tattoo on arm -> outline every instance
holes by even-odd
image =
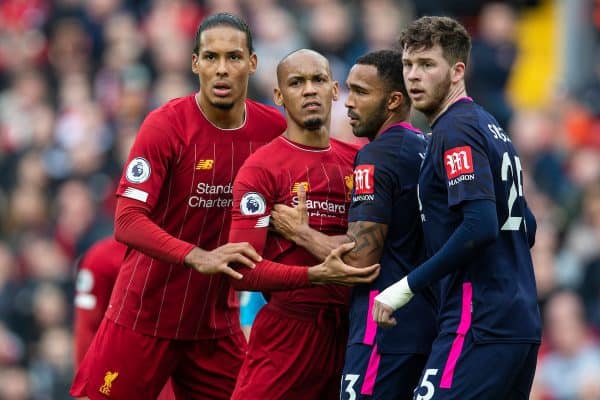
[[[356,243],[355,247],[351,250],[350,255],[352,259],[362,265],[369,265],[375,262],[378,262],[383,248],[388,229],[388,225],[365,221],[358,221],[349,224],[347,235],[349,239]]]

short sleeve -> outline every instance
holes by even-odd
[[[357,154],[354,165],[354,179],[352,197],[348,218],[348,222],[367,221],[389,225],[392,215],[394,193],[397,188],[398,184],[393,172],[389,167],[385,155],[380,154],[371,147],[367,146]]]
[[[166,176],[175,158],[175,133],[162,113],[155,112],[148,115],[142,124],[132,147],[118,186],[117,195],[134,199],[148,204],[153,208],[158,199]]]
[[[438,165],[442,166],[441,174],[445,179],[448,191],[448,207],[453,207],[464,201],[486,199],[495,200],[494,184],[487,149],[481,132],[466,122],[461,122],[454,120],[454,127],[441,128],[447,130],[442,143],[441,151],[438,155],[441,159]]]

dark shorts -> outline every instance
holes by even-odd
[[[91,400],[112,398],[116,399],[141,400],[157,398],[170,376],[174,394],[179,398],[194,399],[229,399],[245,354],[246,342],[242,333],[217,339],[185,341],[161,338],[140,334],[104,318],[95,337],[76,374],[70,392],[73,397],[88,396]]]
[[[340,399],[345,400],[359,399],[398,400],[410,400],[413,396],[413,392],[417,385],[428,356],[420,354],[410,354],[378,353],[377,345],[373,346],[364,344],[351,344],[347,348],[342,378]]]
[[[302,313],[297,310],[277,308],[270,302],[259,311],[252,328],[247,355],[231,400],[339,400],[340,381],[347,337],[347,310],[339,314]]]
[[[418,388],[415,392],[414,400],[468,400],[472,399],[501,400],[528,400],[535,371],[539,345],[532,343],[505,343],[475,344],[470,329],[465,335],[459,334],[445,334],[440,336],[434,341],[431,354],[424,369]]]

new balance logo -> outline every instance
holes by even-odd
[[[206,160],[199,160],[195,167],[196,170],[208,170],[212,169],[214,164],[214,160],[210,159],[206,159]]]
[[[354,195],[367,194],[372,194],[375,192],[374,169],[374,165],[357,165],[354,170]]]
[[[456,147],[449,150],[444,153],[444,162],[448,179],[452,179],[464,174],[472,173],[474,172],[471,148],[470,146],[464,146],[460,147]]]

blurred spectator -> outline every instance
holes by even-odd
[[[545,312],[546,332],[550,350],[540,361],[538,369],[538,385],[541,392],[556,400],[597,399],[600,395],[600,350],[598,343],[592,335],[584,319],[583,306],[580,299],[573,291],[562,291],[557,293],[548,301]]]
[[[517,53],[516,45],[514,40],[515,32],[515,13],[511,6],[505,3],[496,2],[486,4],[481,11],[478,24],[478,32],[473,41],[467,84],[468,94],[494,115],[502,127],[507,128],[512,115],[512,107],[509,103],[506,94],[506,87]]]
[[[18,367],[9,367],[0,369],[0,398],[4,400],[32,400],[32,390],[30,378],[28,373],[25,369]]]

